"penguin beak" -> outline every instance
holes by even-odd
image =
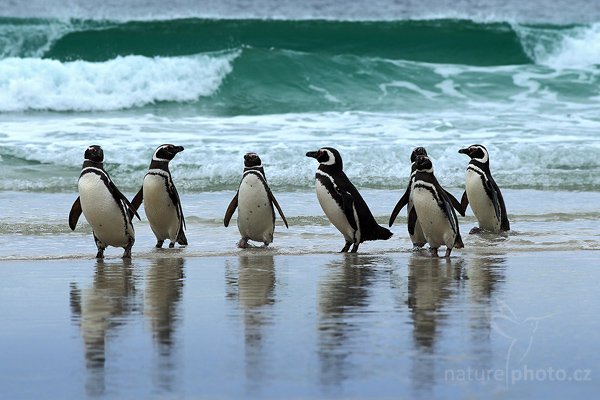
[[[319,154],[319,152],[317,151],[313,151],[311,152],[307,152],[306,155],[307,157],[318,158]]]
[[[469,148],[465,148],[461,149],[457,152],[462,154],[466,154],[468,155],[470,153]]]
[[[173,153],[175,153],[175,154],[180,152],[184,150],[184,147],[182,146],[174,146],[173,149]]]

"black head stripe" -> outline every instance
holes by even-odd
[[[244,155],[244,164],[245,168],[260,167],[262,166],[262,161],[258,155],[257,153],[251,152]]]
[[[172,144],[163,144],[156,149],[153,157],[153,161],[169,161],[173,159],[176,155],[178,153],[185,149],[181,146],[176,146]]]
[[[84,159],[89,161],[96,162],[103,162],[104,155],[103,153],[103,149],[98,145],[90,145],[86,150],[84,154]]]
[[[410,160],[414,163],[416,160],[417,156],[422,155],[422,156],[426,156],[428,155],[426,149],[423,147],[417,147],[415,148],[414,148],[411,154]]]
[[[417,171],[428,171],[433,172],[433,166],[431,161],[427,156],[423,155],[418,155],[416,158],[415,163],[415,167]]]

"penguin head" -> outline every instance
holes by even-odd
[[[84,159],[88,161],[96,162],[101,163],[103,162],[104,155],[103,154],[103,149],[98,145],[90,145],[86,150],[84,154]]]
[[[171,144],[163,144],[158,147],[154,152],[152,160],[155,161],[163,161],[167,162],[173,159],[176,155],[178,153],[184,150],[184,147],[180,146],[176,146]]]
[[[428,155],[426,149],[423,147],[417,147],[412,150],[412,151],[410,159],[413,164],[416,160],[417,156],[421,155],[426,156]]]
[[[315,158],[321,165],[332,166],[339,170],[343,170],[343,164],[341,156],[339,152],[335,149],[331,147],[324,147],[316,151],[306,153],[306,156],[309,157]]]
[[[425,155],[418,155],[415,160],[416,171],[425,172],[433,173],[433,166],[431,160]]]
[[[457,152],[468,155],[472,159],[486,164],[489,160],[489,154],[485,146],[477,144],[475,144],[465,148],[461,149]]]
[[[244,155],[244,167],[247,168],[260,167],[262,166],[262,162],[260,158],[257,153],[251,152],[250,152]]]

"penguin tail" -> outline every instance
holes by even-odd
[[[390,230],[386,228],[379,225],[377,225],[374,234],[374,240],[386,240],[390,238],[393,234]]]
[[[182,228],[177,236],[177,240],[176,240],[179,245],[186,246],[188,245],[188,242],[184,232]]]
[[[456,248],[460,249],[464,248],[464,244],[461,237],[460,233],[458,233],[455,239],[454,248]]]

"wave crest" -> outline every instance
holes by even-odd
[[[209,96],[217,90],[225,76],[232,71],[232,62],[237,53],[229,53],[221,56],[200,55],[185,57],[165,57],[120,56],[112,60],[101,62],[78,61],[62,62],[56,60],[29,58],[8,58],[0,61],[0,112],[36,110],[65,111],[99,111],[118,110],[142,106],[158,102],[185,102],[194,101],[201,97]]]

